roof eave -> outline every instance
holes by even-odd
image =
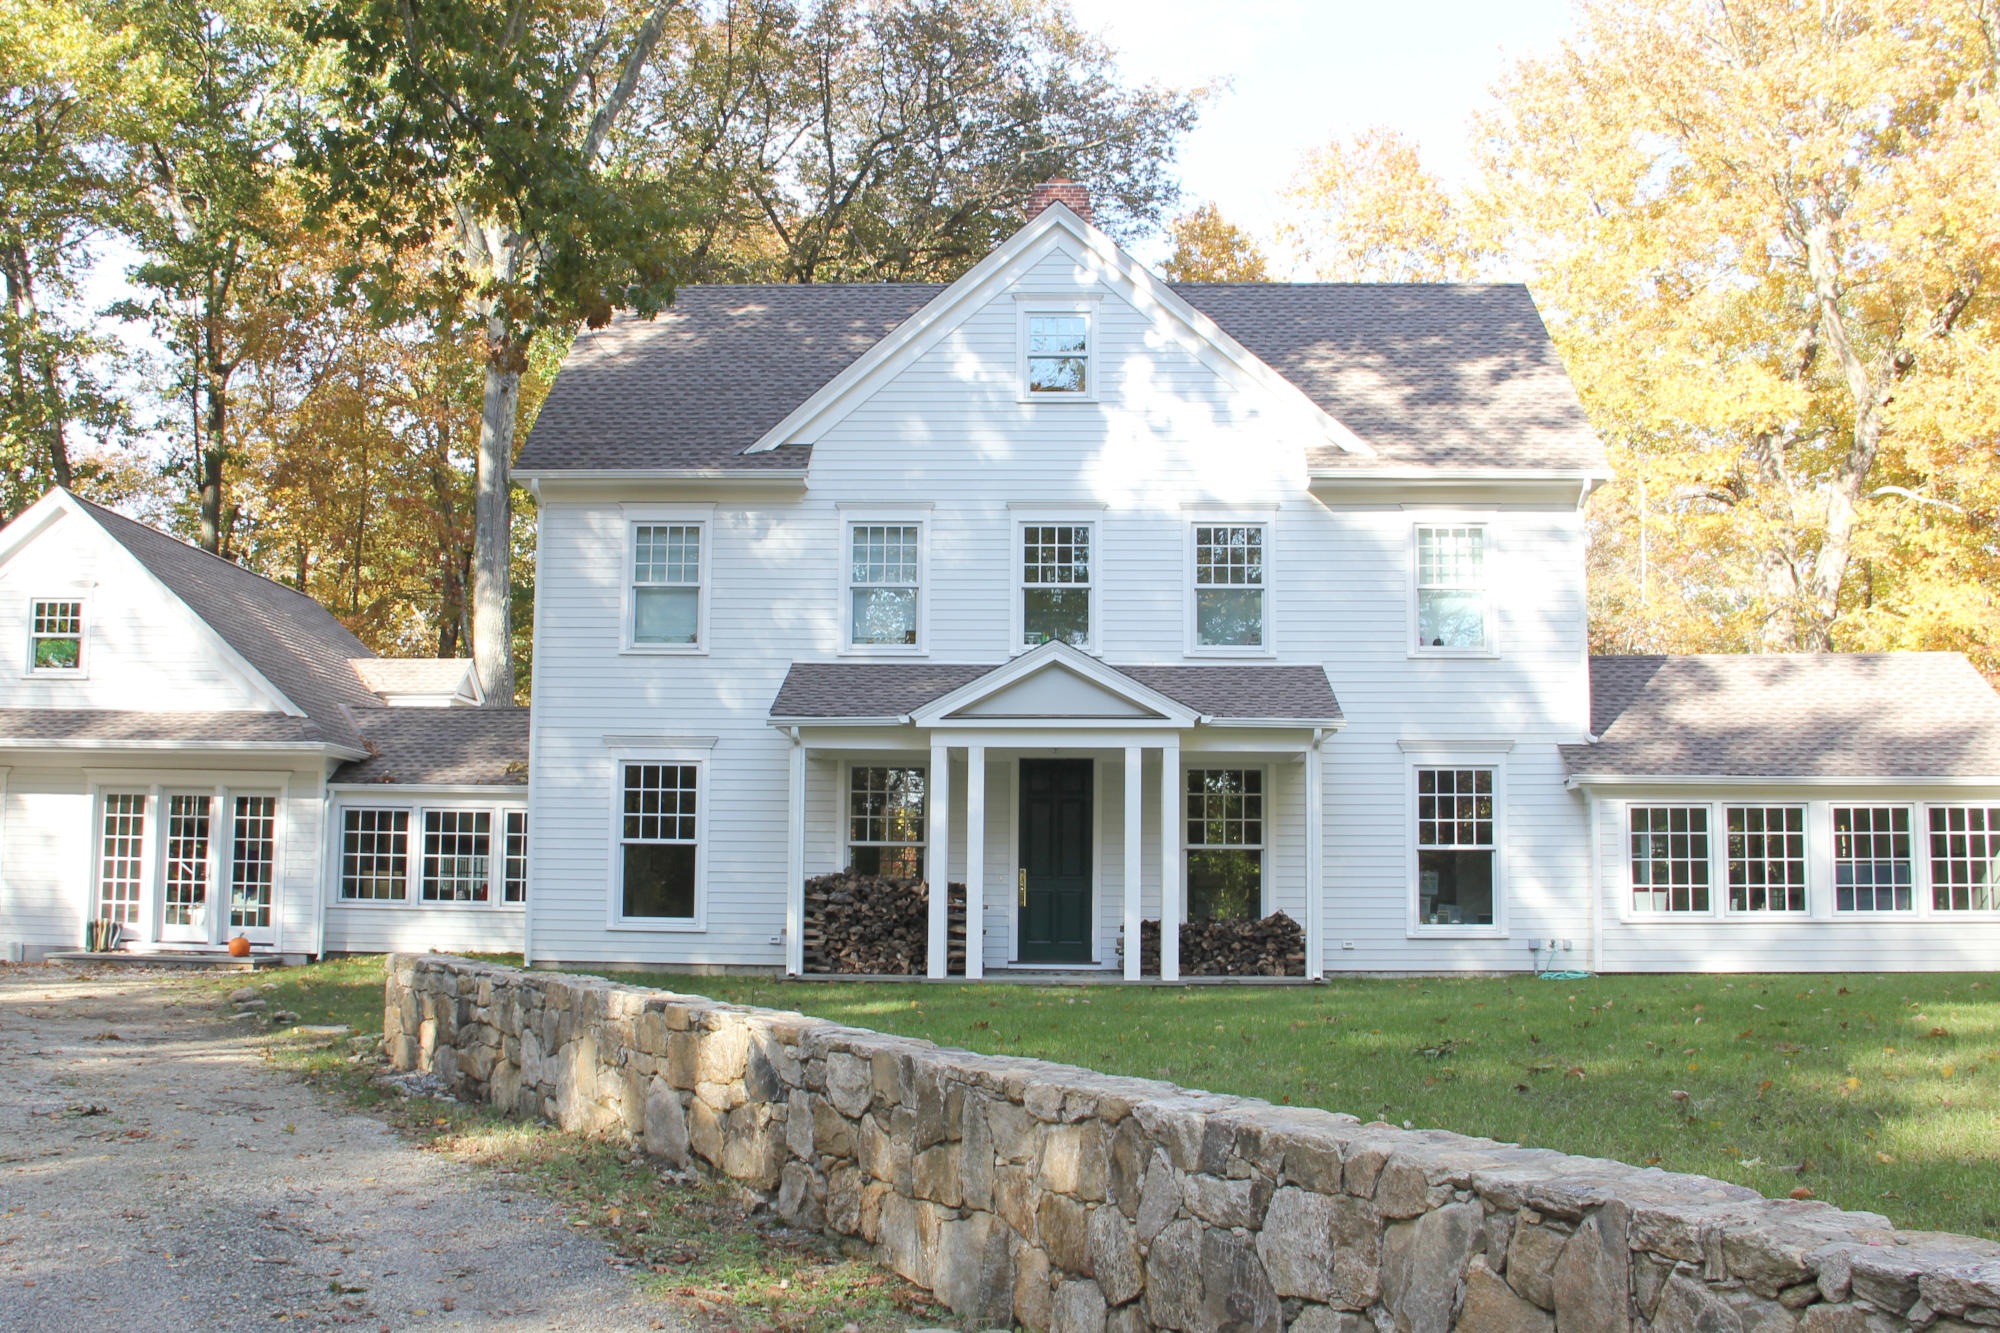
[[[38,738],[0,737],[0,749],[23,751],[52,750],[58,751],[85,750],[194,751],[205,753],[227,753],[244,752],[267,755],[293,754],[335,758],[344,762],[369,758],[366,750],[330,742],[249,742],[199,739],[143,740],[100,738]]]
[[[682,481],[724,482],[753,485],[799,485],[807,480],[808,470],[804,468],[762,468],[748,469],[712,468],[625,468],[597,469],[544,467],[514,470],[513,477],[524,482],[535,483],[555,481],[605,482]]]
[[[1582,772],[1569,775],[1564,785],[1572,791],[1586,787],[1691,786],[1747,787],[1752,786],[1841,787],[1963,787],[1967,788],[2000,787],[2000,775],[1822,775],[1782,774],[1764,775],[1597,772]]]
[[[1610,482],[1613,474],[1606,468],[1523,468],[1519,467],[1447,468],[1408,465],[1399,467],[1325,468],[1310,470],[1307,477],[1311,485],[1345,482],[1397,482],[1420,481],[1495,482],[1570,482],[1595,486]]]

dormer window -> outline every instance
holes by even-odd
[[[53,599],[38,599],[32,602],[30,620],[30,671],[37,673],[75,672],[81,670],[84,627],[84,606],[81,600]]]
[[[1019,315],[1019,397],[1024,401],[1093,401],[1096,397],[1096,376],[1093,362],[1097,301],[1054,298],[1023,300]]]

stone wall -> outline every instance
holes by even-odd
[[[676,1164],[694,1163],[764,1194],[787,1221],[865,1243],[888,1266],[937,1295],[971,1327],[1021,1326],[1038,1333],[1126,1333],[1154,1327],[1197,1333],[1667,1333],[1891,1333],[1914,1328],[1949,1333],[2000,1326],[2000,1245],[1965,1237],[1895,1232],[1884,1218],[1811,1201],[1773,1200],[1719,1181],[1189,1090],[1025,1059],[975,1055],[802,1017],[569,975],[523,971],[434,955],[393,957],[386,993],[385,1045],[397,1067],[429,1069],[464,1095],[587,1133],[625,1138]]]

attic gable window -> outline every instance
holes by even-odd
[[[72,672],[81,670],[84,627],[84,608],[81,600],[37,599],[32,602],[30,620],[30,671],[40,673]]]
[[[1020,308],[1017,334],[1019,351],[1019,396],[1022,401],[1093,401],[1096,396],[1096,368],[1093,363],[1096,328],[1096,301],[1056,298],[1028,299]]]

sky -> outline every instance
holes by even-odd
[[[1308,149],[1381,123],[1417,140],[1426,165],[1454,184],[1465,178],[1472,115],[1490,102],[1489,89],[1516,59],[1551,52],[1574,25],[1570,0],[1070,0],[1080,24],[1108,39],[1129,79],[1189,87],[1229,82],[1210,103],[1179,161],[1188,201],[1213,201],[1227,218],[1258,234],[1268,233],[1275,218],[1273,200]],[[1156,246],[1141,246],[1142,257],[1157,260]]]

